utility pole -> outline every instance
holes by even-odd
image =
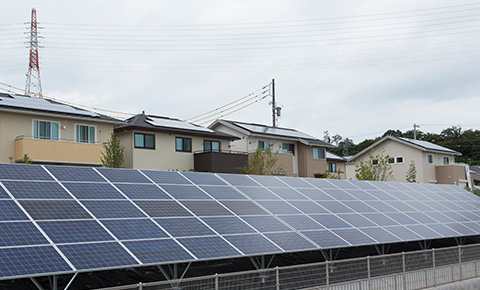
[[[36,13],[36,9],[32,8],[31,15],[30,37],[29,46],[30,50],[29,55],[29,60],[28,71],[26,77],[25,95],[38,94],[38,98],[42,98],[42,90],[40,78],[39,60],[38,53],[38,31]]]
[[[417,140],[417,130],[415,129],[420,128],[420,126],[414,123],[413,128],[414,128],[413,130],[414,136],[414,140]]]
[[[276,80],[272,79],[272,113],[272,121],[273,127],[276,127],[276,110],[275,93],[275,81]]]

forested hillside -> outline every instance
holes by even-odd
[[[458,126],[451,126],[453,127],[442,130],[440,134],[428,133],[417,130],[417,139],[427,141],[462,153],[462,156],[456,158],[456,162],[461,163],[465,163],[473,165],[480,165],[480,130],[471,130],[473,129],[463,130]],[[336,146],[336,147],[330,149],[331,152],[341,156],[354,155],[380,139],[388,135],[400,137],[413,138],[414,134],[413,130],[403,132],[399,130],[388,130],[383,135],[373,139],[367,139],[355,145],[349,138],[344,138],[339,135],[330,136],[327,130],[324,133],[324,141],[328,142]]]

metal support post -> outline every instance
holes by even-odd
[[[461,258],[462,254],[461,247],[459,244],[458,249],[458,254],[459,264],[459,268],[460,280],[464,279],[463,278],[462,271],[462,256]]]
[[[217,272],[215,275],[215,290],[219,290],[219,276]]]
[[[328,287],[329,283],[329,261],[324,262],[326,263],[326,268],[325,266],[326,270],[326,284]]]
[[[276,290],[280,290],[280,281],[279,268],[277,265],[275,269],[276,279]]]
[[[432,256],[433,272],[433,285],[435,288],[436,284],[436,261],[435,252],[435,248],[433,248],[432,251]]]
[[[405,254],[406,253],[402,252],[402,261],[403,277],[403,289],[405,290],[407,289],[406,280],[406,269],[405,258]]]
[[[370,258],[371,257],[367,256],[367,278],[368,276],[367,287],[368,285],[367,289],[371,289],[371,273],[370,262]]]

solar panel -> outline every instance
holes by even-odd
[[[185,172],[51,166],[0,164],[0,273],[0,279],[33,275],[67,273],[195,261],[347,247],[467,236],[480,234],[480,198],[454,186],[426,184],[410,184],[302,178]]]

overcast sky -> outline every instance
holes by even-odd
[[[271,97],[261,89],[275,78],[277,103],[283,108],[279,123],[281,127],[294,128],[322,139],[324,131],[353,139],[355,143],[381,135],[388,129],[410,130],[415,122],[423,132],[440,132],[443,128],[459,125],[464,129],[480,129],[480,1],[404,0],[400,1],[360,0],[327,1],[313,0],[263,0],[145,1],[134,0],[30,1],[11,1],[0,10],[0,82],[24,89],[28,60],[27,35],[32,7],[36,8],[40,39],[40,73],[44,96],[102,109],[135,114],[144,111],[148,114],[184,119],[188,119],[246,97],[214,112],[226,111],[221,115],[238,110],[222,118],[272,125]],[[207,126],[214,116],[207,115],[197,123]],[[5,92],[5,85],[0,85],[0,92]]]

